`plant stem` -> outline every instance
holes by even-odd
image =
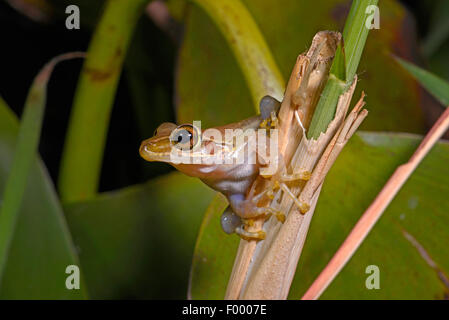
[[[280,71],[262,34],[248,10],[240,0],[228,0],[224,1],[210,0],[191,0],[195,3],[202,7],[217,25],[227,41],[233,52],[243,73],[251,93],[256,111],[259,112],[259,103],[262,97],[266,95],[270,95],[282,101],[285,87],[285,83]]]
[[[307,134],[308,139],[317,139],[321,133],[325,131],[327,127],[334,117],[337,104],[339,97],[353,81],[365,44],[369,31],[366,25],[367,21],[373,13],[366,9],[370,6],[377,5],[378,0],[353,0],[351,8],[345,26],[343,34],[344,46],[342,46],[335,56],[329,78],[318,103]],[[342,73],[341,69],[342,62],[345,66],[346,73]]]
[[[143,11],[143,7],[149,0],[109,0],[105,6],[103,14],[91,41],[88,52],[88,56],[83,67],[75,96],[60,169],[59,184],[59,189],[62,201],[67,202],[78,201],[92,197],[97,192],[106,137],[110,115],[114,100],[117,86],[126,52],[137,21]]]
[[[320,296],[346,264],[374,226],[393,199],[422,160],[428,153],[434,145],[449,128],[449,106],[431,129],[407,163],[398,167],[376,198],[359,220],[336,253],[301,299],[305,300],[318,299]]]

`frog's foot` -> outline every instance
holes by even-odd
[[[267,207],[267,212],[272,215],[274,215],[279,222],[284,223],[286,219],[286,215],[282,212],[271,208],[270,206],[268,209]]]
[[[307,170],[303,170],[301,169],[300,171],[292,173],[293,174],[282,174],[280,180],[283,182],[297,181],[299,180],[306,181],[310,180],[312,174],[313,173]]]
[[[268,129],[269,127],[269,119],[264,119],[260,124],[260,128],[264,129]]]
[[[272,97],[268,95],[261,99],[259,107],[263,121],[261,122],[260,127],[268,130],[276,128],[278,124],[278,119],[276,115],[280,108],[281,102]]]
[[[265,239],[265,233],[263,230],[255,231],[250,231],[244,230],[248,227],[252,227],[254,223],[254,219],[242,219],[236,214],[232,210],[229,205],[223,213],[221,217],[221,225],[223,230],[228,234],[236,233],[238,235],[243,239],[248,240],[261,240]]]
[[[278,119],[275,112],[273,110],[268,118],[263,120],[260,125],[260,128],[265,129],[270,133],[269,129],[274,129],[278,127],[279,120]]]
[[[265,239],[266,235],[266,234],[263,230],[255,231],[246,231],[243,224],[235,229],[235,233],[241,238],[248,241],[253,240],[257,240],[257,241]]]
[[[300,201],[292,192],[285,183],[281,183],[280,186],[280,187],[284,192],[287,195],[293,200],[295,204],[298,208],[299,209],[301,214],[303,214],[307,213],[310,208],[310,206],[308,203]]]
[[[282,212],[280,211],[278,211],[274,214],[276,218],[279,222],[284,223],[286,219],[286,215]]]

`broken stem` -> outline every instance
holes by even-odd
[[[351,113],[346,117],[357,80],[352,81],[352,85],[339,97],[335,116],[325,131],[316,139],[308,140],[304,134],[326,81],[332,59],[341,40],[341,35],[335,32],[321,31],[314,37],[311,47],[307,53],[299,56],[290,78],[278,117],[281,131],[279,146],[284,162],[278,173],[268,179],[258,178],[254,184],[257,191],[266,188],[270,185],[279,185],[269,206],[272,211],[282,213],[287,218],[282,225],[273,215],[266,223],[263,218],[255,221],[248,231],[264,229],[266,233],[265,240],[258,242],[254,240],[241,240],[226,294],[225,299],[286,299],[303,246],[324,178],[343,147],[368,113],[362,110],[363,104],[363,96]],[[280,177],[291,176],[301,176],[300,172],[313,172],[308,181],[300,180],[283,181]]]
[[[321,98],[317,106],[307,135],[310,140],[312,138],[317,139],[321,133],[325,131],[334,117],[338,98],[346,89],[351,83],[356,73],[367,38],[370,29],[366,26],[370,18],[370,8],[377,5],[378,0],[358,0],[352,2],[351,8],[346,21],[343,33],[343,42],[339,47],[332,65],[329,78],[327,82]]]

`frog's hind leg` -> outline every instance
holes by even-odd
[[[265,216],[267,220],[271,215],[275,216],[277,220],[283,223],[285,222],[286,217],[284,213],[269,206],[263,206],[261,207],[257,206],[258,202],[265,196],[270,200],[274,200],[276,196],[276,191],[278,191],[280,187],[279,181],[274,181],[274,183],[258,194],[251,199],[252,204],[254,207],[253,211],[260,217]]]
[[[245,230],[245,226],[250,226],[252,220],[248,219],[248,220],[241,219],[238,215],[233,212],[230,206],[228,206],[221,216],[221,225],[223,230],[228,234],[236,233],[238,235],[242,238],[246,240],[261,240],[265,239],[265,231],[261,230],[253,232]]]
[[[228,234],[230,234],[234,233],[236,229],[242,225],[243,223],[240,217],[233,212],[230,206],[228,206],[221,216],[221,226],[224,232]]]

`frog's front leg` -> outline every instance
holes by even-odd
[[[256,206],[262,198],[266,196],[271,200],[273,200],[275,196],[274,194],[280,187],[279,183],[275,181],[274,185],[271,185],[263,191],[255,196],[250,200],[253,207],[251,211],[255,213],[256,216],[264,216],[268,217],[272,215],[276,217],[278,221],[284,223],[286,217],[284,213],[278,210],[273,209],[269,206],[261,207]]]
[[[297,172],[295,172],[291,174],[288,174],[284,173],[280,175],[280,180],[283,182],[288,182],[302,180],[302,181],[306,181],[310,180],[312,174],[313,173],[307,170],[300,170]]]
[[[280,188],[284,191],[284,195],[285,194],[291,198],[296,206],[297,206],[301,213],[302,214],[304,214],[308,212],[310,208],[310,204],[300,201],[293,193],[287,185],[284,184],[286,183],[281,183]]]
[[[270,96],[266,95],[261,99],[259,107],[261,116],[263,120],[259,127],[267,129],[276,128],[278,123],[277,114],[281,106],[281,102]]]
[[[310,206],[308,203],[301,202],[293,193],[290,189],[284,182],[301,181],[308,181],[311,176],[311,172],[306,170],[301,170],[292,174],[281,173],[283,174],[276,174],[270,177],[272,181],[268,187],[264,191],[257,195],[252,199],[255,204],[264,196],[266,196],[273,200],[276,191],[280,189],[288,196],[294,201],[295,205],[299,208],[301,213],[304,214],[309,210]],[[275,214],[279,221],[283,222],[286,216],[281,213],[277,212]]]

